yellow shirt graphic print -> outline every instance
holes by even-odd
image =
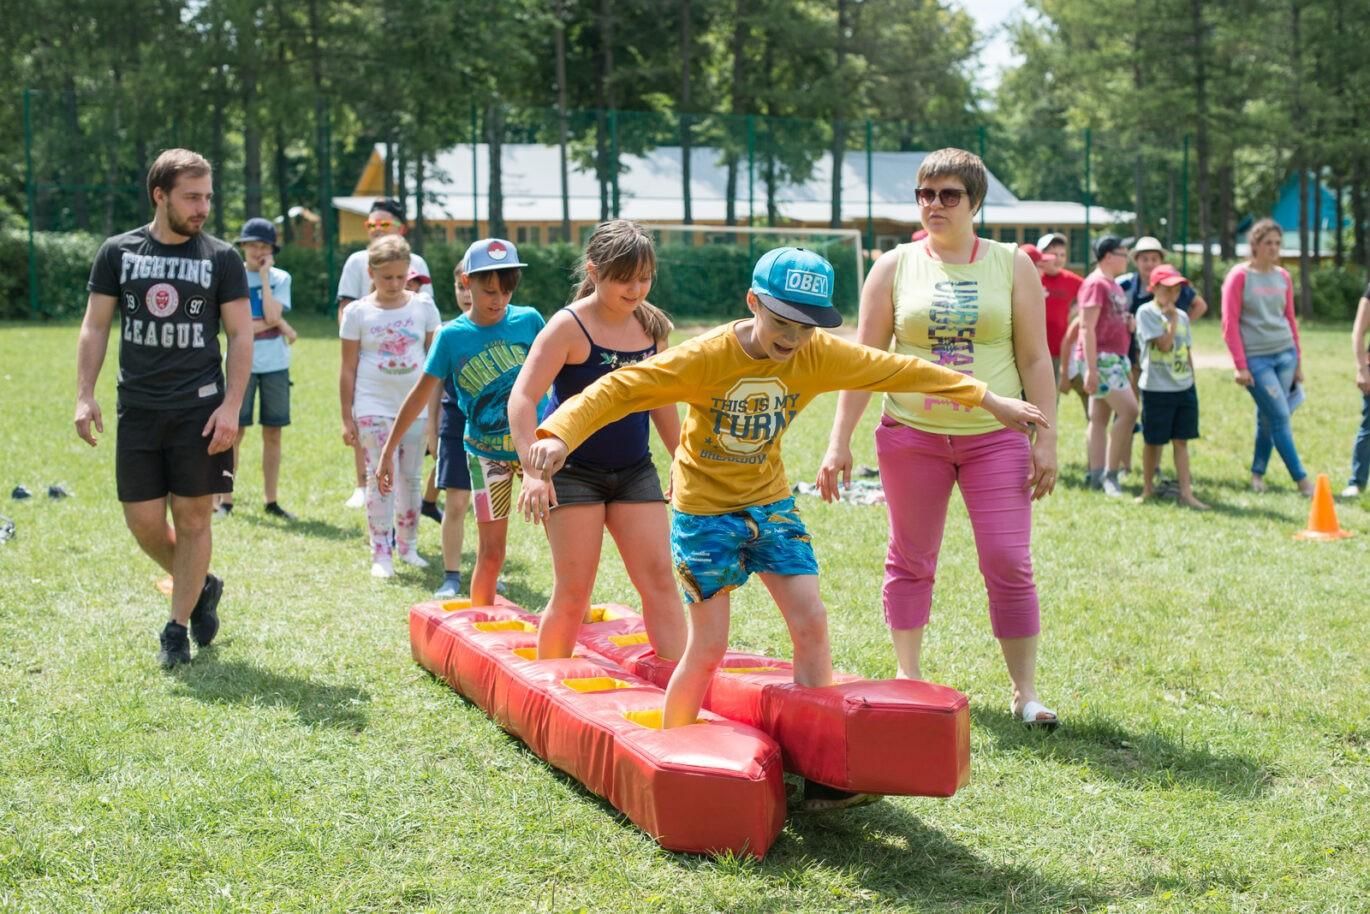
[[[706,440],[701,457],[729,462],[756,464],[765,461],[765,453],[798,413],[799,394],[790,394],[785,384],[778,378],[753,378],[743,378],[723,396],[712,399],[710,407],[713,415],[712,436]]]

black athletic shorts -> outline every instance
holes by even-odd
[[[231,493],[233,489],[233,458],[231,448],[215,455],[208,455],[209,438],[202,436],[204,426],[219,404],[215,402],[181,410],[158,410],[119,406],[116,439],[116,476],[118,497],[121,502],[139,502],[161,498],[169,494],[191,497]]]
[[[438,451],[436,455],[436,486],[441,489],[454,489],[470,491],[472,489],[470,472],[463,439],[460,435],[456,437],[440,436],[438,440]]]
[[[250,374],[239,417],[239,425],[244,428],[254,425],[254,405],[260,390],[260,424],[265,427],[282,427],[290,425],[290,382],[288,368],[277,371]]]
[[[1173,440],[1190,440],[1199,438],[1199,412],[1196,388],[1192,386],[1183,391],[1152,391],[1142,390],[1142,429],[1144,441],[1147,445],[1163,445]]]
[[[599,504],[615,502],[664,502],[665,499],[653,460],[648,456],[636,464],[615,471],[569,462],[552,477],[559,506],[579,504]]]

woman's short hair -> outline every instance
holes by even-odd
[[[1256,222],[1251,228],[1248,236],[1249,244],[1253,247],[1272,234],[1283,236],[1283,229],[1278,222],[1270,218],[1264,218]]]
[[[978,155],[959,148],[949,147],[930,152],[920,164],[917,174],[917,181],[919,185],[933,178],[954,177],[961,180],[970,199],[970,209],[973,214],[979,210],[985,199],[988,187],[988,173],[983,161]]]

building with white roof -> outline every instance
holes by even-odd
[[[873,152],[868,160],[865,152],[853,151],[842,162],[842,225],[865,232],[870,224],[878,248],[887,249],[905,240],[919,225],[914,193],[917,170],[926,152]],[[453,147],[438,155],[426,171],[423,213],[427,235],[462,244],[489,232],[489,148],[484,143]],[[555,145],[505,143],[501,148],[503,215],[512,241],[539,244],[561,240],[562,198],[559,151]],[[1133,219],[1131,213],[1067,201],[1021,201],[991,173],[983,214],[984,235],[1005,241],[1031,242],[1047,231],[1063,232],[1072,238],[1072,260],[1085,260],[1087,225],[1092,232]],[[619,155],[619,216],[645,223],[678,224],[684,219],[681,146],[661,146],[641,154]],[[780,225],[825,228],[831,215],[831,156],[825,153],[816,161],[808,180],[778,186],[775,203]],[[725,225],[727,169],[721,149],[694,146],[691,151],[691,211],[695,225]],[[334,197],[343,243],[365,241],[364,221],[372,202],[384,193],[385,146],[375,146],[351,196]],[[601,219],[600,184],[592,168],[582,166],[572,157],[568,162],[567,196],[573,240],[581,242]],[[766,194],[760,161],[749,179],[745,160],[740,163],[735,196],[736,219],[742,224],[766,225]],[[411,221],[419,215],[412,193],[407,202]]]

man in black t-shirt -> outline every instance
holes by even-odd
[[[217,608],[224,584],[208,571],[211,554],[211,518],[214,495],[233,491],[232,447],[252,357],[252,328],[246,273],[241,259],[229,244],[201,232],[212,202],[212,175],[209,163],[191,150],[173,149],[161,153],[148,172],[148,193],[156,213],[151,224],[107,239],[97,253],[88,284],[89,296],[78,345],[77,435],[94,447],[104,426],[94,390],[104,360],[115,311],[120,315],[116,458],[117,489],[127,524],[141,548],[173,577],[171,618],[161,632],[159,660],[168,667],[190,660],[189,635],[203,648],[212,641],[219,627]],[[218,334],[222,324],[228,341],[227,381],[222,368]]]

